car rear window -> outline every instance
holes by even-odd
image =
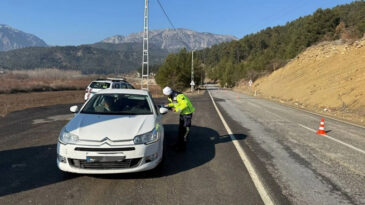
[[[90,88],[97,89],[105,89],[110,87],[110,83],[106,82],[93,82],[90,84]]]
[[[126,89],[127,87],[126,83],[113,83],[112,88],[115,89]]]
[[[128,84],[127,85],[128,89],[135,89],[132,85]]]
[[[151,109],[151,104],[148,99],[150,97],[145,95],[125,94],[96,94],[90,99],[80,113],[95,114],[101,114],[124,115],[142,115],[153,114],[152,107]]]

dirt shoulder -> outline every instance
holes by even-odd
[[[330,116],[363,125],[365,125],[365,39],[349,44],[338,42],[326,42],[309,48],[283,67],[269,75],[255,81],[252,87],[247,86],[247,82],[242,82],[234,90],[254,95],[268,99],[292,106],[321,114]]]
[[[15,94],[0,94],[0,116],[4,116],[9,113],[14,111],[21,110],[29,108],[44,106],[54,105],[61,104],[77,104],[85,102],[83,99],[85,91],[83,90],[78,90],[76,91],[64,91],[42,92],[19,93]]]

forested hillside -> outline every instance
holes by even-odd
[[[218,80],[222,86],[233,87],[237,81],[243,78],[255,79],[260,76],[271,72],[285,65],[288,61],[296,56],[306,48],[319,42],[340,39],[351,41],[363,37],[365,30],[365,1],[358,1],[346,5],[338,6],[332,9],[319,9],[312,15],[302,17],[283,26],[270,27],[254,34],[248,35],[237,41],[233,41],[226,43],[222,43],[206,49],[196,52],[197,59],[204,65],[205,71],[211,79]],[[159,75],[165,75],[166,63],[173,64],[170,60],[182,58],[169,56],[170,62],[166,61],[164,66],[161,67]],[[158,76],[159,78],[164,79],[164,76]],[[190,86],[186,82],[185,87]],[[179,54],[170,54],[173,55],[181,55]]]
[[[4,52],[0,52],[0,68],[11,70],[20,69],[53,68],[72,70],[79,70],[87,74],[94,73],[98,74],[113,73],[124,73],[132,71],[141,66],[142,44],[120,44],[99,43],[95,44],[81,46],[31,47]],[[155,46],[151,46],[151,57],[150,55],[151,64],[160,64],[167,54],[167,51],[160,49]]]

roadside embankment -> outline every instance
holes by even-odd
[[[251,87],[247,86],[247,82],[242,82],[233,90],[242,91],[254,95],[254,92],[258,96],[278,101],[282,103],[331,116],[361,124],[365,124],[365,39],[350,43],[344,43],[340,41],[332,42],[324,42],[309,48],[292,60],[285,66],[275,71],[269,75],[256,80]]]

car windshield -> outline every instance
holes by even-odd
[[[97,89],[105,89],[110,87],[110,83],[106,82],[93,82],[90,84],[90,88]]]
[[[152,114],[152,109],[148,100],[148,96],[144,95],[126,94],[97,94],[90,99],[80,113],[95,114],[104,114],[127,115],[143,115]]]

